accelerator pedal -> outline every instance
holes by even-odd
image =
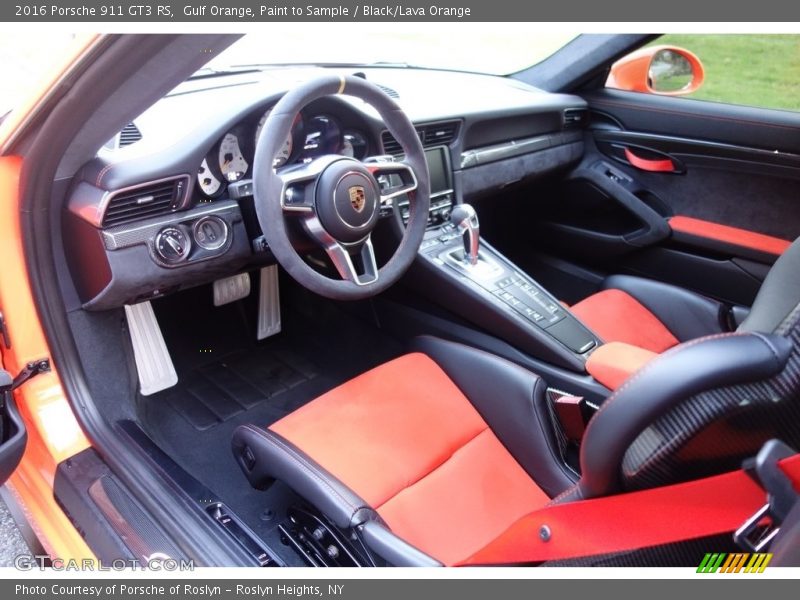
[[[250,277],[248,273],[243,273],[237,275],[214,281],[213,288],[213,292],[214,306],[218,307],[247,297],[250,293],[251,288]]]
[[[146,396],[159,392],[175,385],[178,381],[178,377],[151,304],[149,301],[131,305],[124,305],[129,334],[131,338],[140,386],[140,393]]]
[[[261,340],[281,332],[281,318],[279,296],[278,267],[274,265],[262,268],[260,272],[260,288],[258,308],[257,340]]]

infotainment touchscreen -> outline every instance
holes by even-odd
[[[449,171],[447,167],[446,153],[446,148],[442,147],[426,149],[425,153],[430,175],[431,197],[435,197],[452,190]]]

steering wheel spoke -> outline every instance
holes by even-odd
[[[342,279],[353,283],[359,286],[363,286],[377,281],[379,277],[379,272],[373,246],[369,234],[365,239],[353,244],[342,244],[331,236],[322,225],[316,215],[308,215],[303,221],[304,228],[311,237],[323,248]],[[360,264],[360,270],[352,259],[354,253],[358,256]]]
[[[373,245],[369,237],[359,244],[360,248],[358,254],[361,264],[361,273],[359,273],[349,249],[337,243],[325,248],[329,257],[334,264],[342,279],[353,282],[357,285],[362,286],[377,282],[379,277]]]
[[[413,169],[406,162],[380,161],[366,163],[367,168],[379,183],[381,189],[380,204],[382,208],[391,207],[394,198],[415,191],[418,187],[418,181]]]
[[[310,162],[277,169],[275,173],[282,185],[281,198],[281,207],[284,213],[292,214],[303,213],[311,213],[315,212],[314,194],[318,179],[327,167],[339,157],[325,156]]]

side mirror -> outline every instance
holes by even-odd
[[[688,50],[672,46],[663,45],[643,48],[633,52],[613,64],[606,83],[606,87],[617,89],[662,95],[674,96],[690,94],[699,89],[704,80],[704,68],[698,57]]]

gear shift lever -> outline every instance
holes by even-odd
[[[468,204],[456,204],[453,208],[450,217],[451,222],[462,236],[464,247],[464,261],[471,265],[476,265],[478,261],[479,249],[479,238],[480,238],[478,217],[476,212],[472,206]]]

